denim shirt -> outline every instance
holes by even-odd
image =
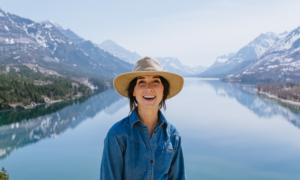
[[[105,139],[100,174],[100,180],[168,180],[166,179],[175,180],[186,180],[182,148],[181,147],[181,138],[178,132],[174,126],[168,122],[166,120],[160,111],[158,113],[159,121],[157,126],[153,133],[151,140],[148,129],[148,128],[140,119],[136,111],[133,111],[129,116],[118,122],[110,129]]]

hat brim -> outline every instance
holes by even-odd
[[[114,87],[117,92],[121,95],[125,97],[129,98],[128,95],[127,89],[130,82],[135,78],[140,76],[149,75],[158,75],[163,77],[169,82],[170,86],[169,91],[169,96],[166,98],[168,99],[173,97],[179,93],[182,89],[183,87],[184,81],[183,77],[177,74],[163,71],[134,71],[136,72],[131,72],[122,74],[116,77],[113,82]]]

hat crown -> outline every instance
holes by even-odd
[[[134,68],[133,72],[140,71],[163,71],[163,69],[159,62],[156,60],[150,57],[147,57],[147,56],[137,61],[134,67]]]

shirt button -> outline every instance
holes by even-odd
[[[151,179],[151,175],[150,174],[149,179]]]
[[[147,130],[145,130],[145,134],[147,134]]]
[[[151,160],[150,162],[152,165],[153,161],[153,160]]]
[[[156,133],[156,131],[153,132]]]

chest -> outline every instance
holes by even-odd
[[[148,132],[141,131],[137,134],[126,139],[126,147],[124,152],[125,172],[129,178],[130,175],[132,179],[167,179],[169,170],[170,168],[175,151],[176,143],[176,136],[169,136],[160,132],[154,132],[151,139]]]

